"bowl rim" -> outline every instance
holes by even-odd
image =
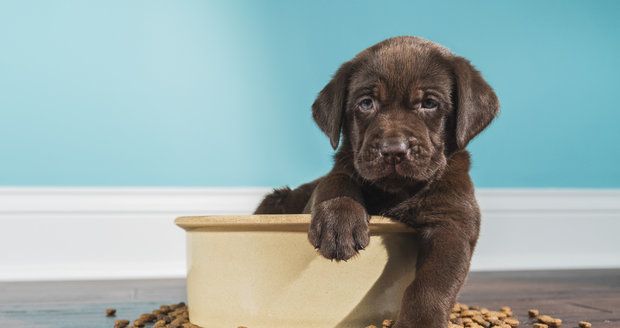
[[[176,218],[175,224],[188,232],[193,231],[271,231],[294,232],[304,232],[308,230],[310,223],[310,214],[270,214],[266,215],[216,215],[194,216],[183,216]],[[413,233],[414,229],[404,224],[382,216],[371,216],[369,223],[369,228],[372,233]]]

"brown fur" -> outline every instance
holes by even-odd
[[[495,93],[468,61],[429,41],[414,37],[399,37],[386,40],[363,51],[350,61],[343,64],[318,96],[312,108],[313,116],[317,124],[328,137],[336,152],[334,166],[327,175],[293,190],[285,188],[268,195],[255,213],[311,213],[312,219],[308,234],[310,242],[327,259],[348,260],[369,244],[368,215],[385,215],[416,228],[420,246],[415,279],[405,292],[396,328],[435,328],[446,327],[450,310],[469,270],[469,264],[479,233],[480,215],[469,174],[470,158],[465,148],[469,141],[484,129],[498,112],[499,104]]]

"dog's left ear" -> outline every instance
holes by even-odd
[[[494,91],[466,58],[456,56],[454,59],[453,65],[456,84],[456,98],[454,101],[456,105],[456,144],[459,149],[464,149],[470,141],[484,129],[493,119],[497,114],[499,110],[499,101]]]
[[[342,124],[345,110],[348,86],[349,80],[354,68],[353,60],[343,64],[334,75],[330,82],[323,88],[312,105],[312,114],[316,123],[323,132],[329,137],[332,148],[337,149],[339,143]]]

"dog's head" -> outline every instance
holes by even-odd
[[[313,117],[320,128],[329,138],[335,150],[339,145],[341,130],[344,137],[343,141],[353,154],[352,160],[355,168],[361,177],[387,189],[393,189],[392,185],[406,180],[417,181],[427,181],[446,165],[448,156],[458,150],[464,149],[468,143],[490,123],[499,110],[499,102],[494,92],[468,60],[451,54],[446,48],[418,37],[398,37],[386,40],[363,51],[350,61],[343,64],[318,96],[312,107]]]

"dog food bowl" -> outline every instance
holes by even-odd
[[[321,256],[308,242],[307,233],[310,215],[253,215],[248,216],[210,216],[177,218],[176,224],[187,231],[187,294],[190,320],[193,324],[211,328],[234,328],[242,325],[250,328],[305,327],[323,328],[330,327],[364,327],[370,324],[379,325],[384,318],[396,318],[404,290],[414,279],[417,248],[410,228],[382,217],[372,217],[369,224],[371,235],[369,246],[347,262],[330,261]]]

